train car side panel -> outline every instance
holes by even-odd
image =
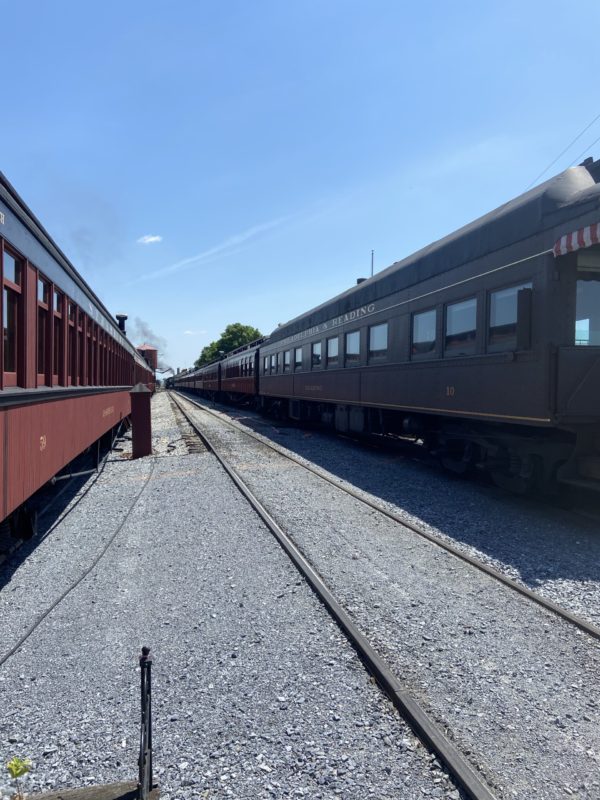
[[[1,477],[3,516],[9,514],[74,458],[131,412],[130,394],[127,390],[65,399],[0,410],[0,430],[4,439],[2,450],[4,454],[0,470],[8,463],[11,469]]]

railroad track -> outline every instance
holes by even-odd
[[[600,628],[592,623],[562,607],[558,604],[533,591],[486,563],[472,556],[445,540],[431,533],[424,528],[401,517],[381,504],[365,496],[347,484],[280,447],[268,441],[232,420],[222,413],[218,413],[186,395],[180,395],[188,402],[239,432],[258,442],[265,447],[323,479],[332,485],[419,536],[494,579],[503,585],[573,625],[595,639],[600,641]]]
[[[268,528],[342,630],[371,674],[375,677],[379,685],[426,747],[443,763],[454,780],[471,800],[495,800],[496,796],[491,788],[447,737],[443,728],[432,719],[406,689],[368,639],[362,632],[316,570],[299,549],[290,536],[277,522],[219,450],[186,410],[179,398],[174,398],[174,402],[186,421],[194,430],[205,446],[218,460],[233,482]],[[197,405],[203,412],[208,410],[186,397],[187,401]],[[248,434],[262,443],[261,438]],[[231,425],[237,429],[242,430],[241,426]]]

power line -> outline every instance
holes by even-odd
[[[527,187],[525,191],[528,191],[559,159],[571,148],[574,143],[580,139],[583,135],[600,117],[600,113],[564,148],[561,152]],[[586,152],[590,148],[586,148]]]
[[[589,152],[594,145],[599,142],[600,142],[600,136],[594,140],[584,151],[573,160],[569,166],[573,166],[575,163],[580,162],[580,159]]]

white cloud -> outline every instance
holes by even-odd
[[[148,245],[146,244],[150,244],[160,242],[162,241],[162,236],[158,235],[146,235],[137,239],[137,243]]]
[[[196,336],[205,334],[208,332],[205,330],[197,330],[199,331],[191,330],[186,330],[182,333],[187,336]]]
[[[280,226],[280,225],[292,218],[288,216],[275,219],[252,227],[238,234],[233,235],[220,243],[196,255],[184,259],[165,267],[138,277],[134,282],[149,280],[176,272],[186,268],[193,264],[206,261],[221,254],[231,254],[240,250],[239,246],[263,233]]]

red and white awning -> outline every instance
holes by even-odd
[[[552,254],[556,257],[581,249],[589,247],[596,244],[600,244],[600,223],[596,223],[564,235],[555,243]]]

